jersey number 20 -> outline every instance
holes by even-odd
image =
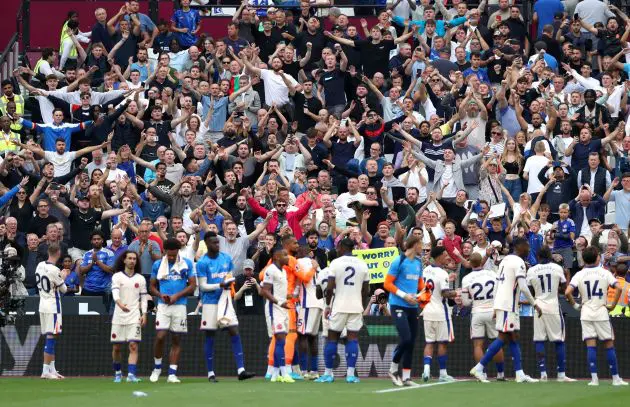
[[[43,291],[49,293],[51,289],[51,284],[49,278],[46,276],[40,276],[40,274],[36,274],[36,284],[42,292]]]

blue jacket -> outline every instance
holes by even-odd
[[[587,222],[591,219],[596,218],[603,224],[605,219],[606,202],[599,196],[595,194],[586,210],[587,219],[584,219],[584,212],[580,203],[574,199],[569,202],[570,212],[570,218],[574,221],[576,229],[576,237],[579,236],[582,226],[583,221]]]

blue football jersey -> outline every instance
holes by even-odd
[[[173,295],[185,289],[188,283],[188,279],[195,276],[193,265],[191,261],[185,258],[181,260],[185,261],[186,267],[178,271],[173,270],[174,264],[169,264],[169,272],[166,278],[159,280],[159,290],[162,294],[169,295]],[[157,274],[163,259],[154,261],[151,274],[151,279],[157,279]],[[182,305],[187,305],[187,300],[185,296],[177,300],[175,304]],[[158,303],[163,304],[164,302],[158,297]]]
[[[220,252],[216,258],[212,258],[205,254],[196,264],[197,276],[199,278],[205,277],[208,284],[220,284],[224,279],[227,274],[233,271],[234,267],[231,257],[227,253]],[[203,304],[217,304],[221,295],[222,290],[213,290],[215,291],[202,292],[201,298]]]

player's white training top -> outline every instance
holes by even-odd
[[[442,296],[442,292],[450,289],[447,272],[441,268],[431,265],[424,269],[422,274],[426,284],[432,282],[434,287],[432,292],[430,301],[425,307],[422,313],[423,319],[429,321],[447,321],[450,317],[450,313],[447,301],[447,299]]]
[[[323,309],[323,300],[317,298],[316,294],[317,272],[315,272],[308,282],[303,282],[298,278],[296,278],[299,288],[299,297],[300,305],[305,308],[316,308]],[[314,269],[311,258],[299,258],[296,263],[296,273],[298,274],[311,272]]]
[[[605,321],[609,320],[609,314],[606,308],[607,300],[607,291],[608,287],[617,287],[617,281],[611,272],[601,267],[585,267],[573,276],[569,284],[578,290],[582,299],[581,320],[590,321]]]
[[[271,263],[265,270],[263,284],[267,284],[271,285],[271,292],[276,299],[279,303],[278,306],[286,301],[287,295],[288,285],[286,272],[282,269],[278,268],[275,264]],[[266,301],[269,303],[269,300]]]
[[[526,277],[526,266],[524,260],[515,255],[507,255],[501,262],[499,266],[499,273],[497,279],[497,286],[494,304],[494,309],[512,312],[519,312],[519,307],[520,289],[518,285],[517,279]]]
[[[369,272],[366,264],[353,256],[346,255],[337,258],[330,263],[329,268],[330,271],[329,278],[334,277],[336,285],[335,288],[335,297],[333,302],[331,311],[339,313],[363,313],[363,304],[362,287],[364,282],[369,282]]]
[[[60,269],[53,264],[44,261],[39,263],[36,269],[36,282],[39,293],[39,313],[61,313],[61,294],[67,290]]]
[[[472,301],[472,313],[493,312],[494,299],[496,290],[496,286],[497,272],[485,269],[475,270],[465,276],[462,281],[462,291],[463,295],[468,295]]]
[[[560,265],[553,263],[547,263],[545,264],[539,264],[530,268],[527,272],[527,281],[528,285],[532,286],[534,290],[534,296],[536,300],[536,304],[540,307],[542,312],[546,314],[552,314],[557,315],[561,312],[558,300],[558,292],[560,284],[566,283],[566,280],[563,269]]]
[[[124,271],[120,271],[113,274],[111,283],[112,289],[112,296],[115,301],[119,299],[130,311],[125,313],[116,303],[112,319],[112,324],[126,325],[140,323],[141,311],[146,312],[146,301],[145,297],[147,294],[146,281],[143,275],[139,274],[135,274],[130,277]]]

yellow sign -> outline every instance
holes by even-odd
[[[392,262],[399,256],[399,252],[397,248],[380,248],[376,249],[354,250],[352,254],[367,264],[370,274],[370,284],[383,283]]]

